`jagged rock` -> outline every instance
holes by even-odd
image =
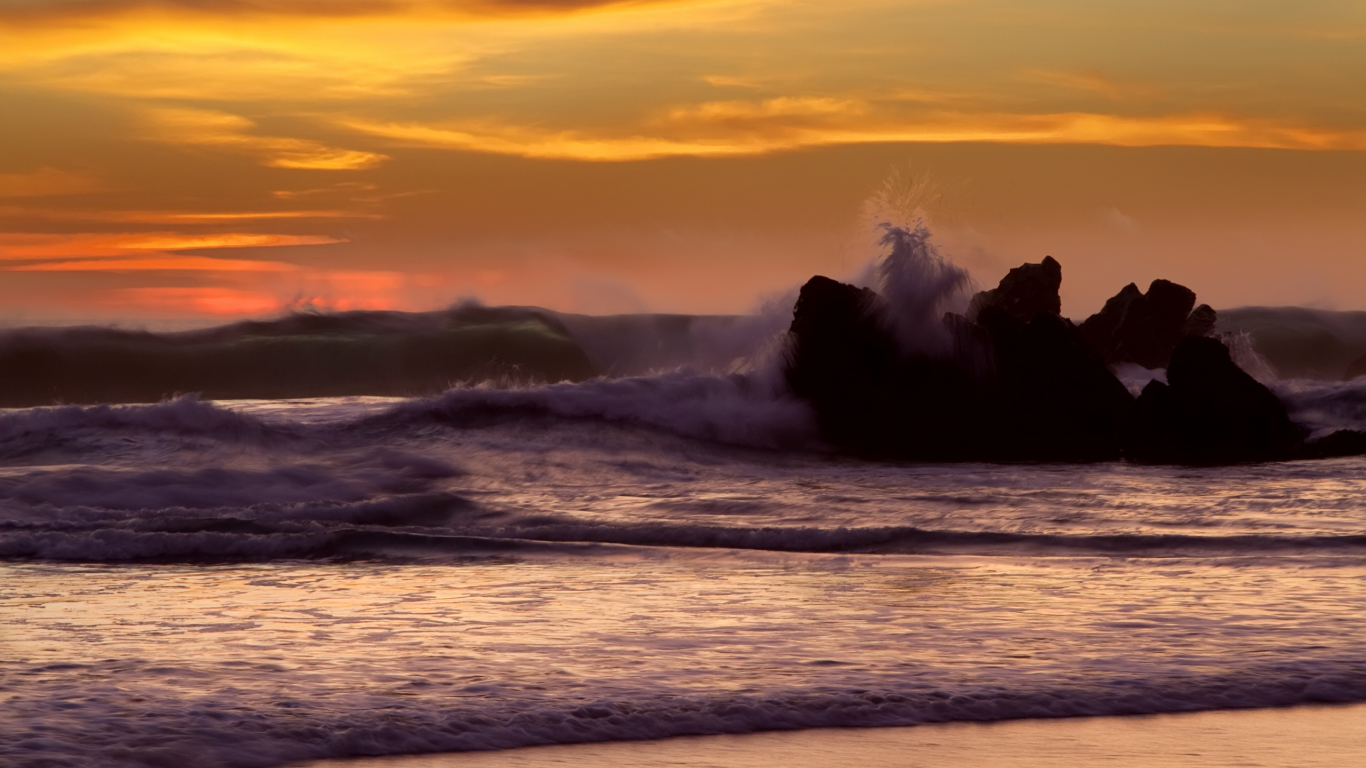
[[[791,354],[786,374],[792,391],[813,405],[823,436],[837,447],[860,455],[929,460],[1096,460],[1117,458],[1132,397],[1083,340],[1074,325],[1054,312],[1036,313],[1029,322],[1020,322],[1008,308],[989,303],[980,310],[980,324],[950,314],[944,324],[955,341],[955,353],[945,356],[909,355],[900,350],[881,315],[887,306],[874,292],[815,276],[802,288],[790,330]]]
[[[1156,380],[1148,384],[1136,402],[1125,447],[1127,457],[1143,461],[1197,463],[1223,463],[1287,459],[1301,435],[1289,419],[1285,407],[1273,393],[1233,363],[1228,348],[1216,338],[1186,336],[1177,344],[1167,369],[1168,385]]]
[[[816,276],[802,288],[790,330],[791,350],[786,376],[792,391],[812,404],[824,437],[838,448],[858,455],[923,460],[1041,460],[1086,461],[1125,458],[1147,462],[1223,463],[1366,453],[1366,433],[1342,434],[1301,446],[1301,435],[1274,394],[1234,364],[1228,348],[1217,338],[1188,334],[1175,343],[1167,365],[1167,382],[1152,381],[1135,402],[1079,328],[1053,311],[1037,310],[1041,303],[1021,289],[1042,266],[1059,275],[1061,269],[1053,262],[1012,270],[999,288],[979,295],[974,320],[956,315],[945,316],[945,327],[954,340],[952,352],[907,354],[889,328],[887,303],[874,292]],[[1193,293],[1167,281],[1155,281],[1147,296],[1131,285],[1107,305],[1115,334],[1146,329],[1149,352],[1164,335],[1183,330],[1209,330],[1214,312],[1205,306],[1192,313]]]
[[[976,322],[984,308],[989,306],[998,308],[1019,322],[1028,323],[1040,314],[1060,315],[1061,303],[1059,291],[1062,278],[1061,264],[1050,256],[1046,256],[1039,264],[1026,264],[1010,270],[995,289],[977,293],[973,298],[968,309],[967,318]]]
[[[1186,320],[1181,330],[1181,335],[1204,336],[1212,335],[1215,329],[1218,318],[1217,312],[1207,304],[1201,304],[1193,310]]]
[[[1088,318],[1080,327],[1083,337],[1109,364],[1134,363],[1150,369],[1165,368],[1188,322],[1200,327],[1208,317],[1208,328],[1213,329],[1213,310],[1204,305],[1198,317],[1192,311],[1195,301],[1195,293],[1178,284],[1159,279],[1152,282],[1146,295],[1131,282],[1107,302],[1100,312]]]

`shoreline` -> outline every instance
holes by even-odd
[[[938,768],[1052,768],[1056,766],[1110,768],[1340,768],[1358,763],[1366,753],[1366,703],[1108,717],[1037,719],[977,723],[963,722],[880,728],[817,729],[726,735],[677,737],[659,740],[540,746],[508,750],[321,760],[295,764],[293,768],[557,768],[562,766],[611,765],[620,768],[814,768],[830,766],[857,768],[903,768],[923,766]]]

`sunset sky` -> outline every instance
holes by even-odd
[[[1052,254],[1064,264],[1064,314],[1084,318],[1125,283],[1164,277],[1185,283],[1215,307],[1279,303],[1366,310],[1366,5],[1360,2],[985,0],[678,0],[674,2],[561,0],[0,0],[0,322],[264,315],[286,307],[432,309],[466,298],[598,313],[638,311],[740,312],[819,273],[849,278],[872,256],[865,202],[893,173],[930,180],[938,190],[929,214],[942,248],[987,286],[1016,264]]]

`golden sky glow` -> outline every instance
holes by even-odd
[[[586,311],[738,311],[818,270],[844,276],[869,254],[857,231],[862,201],[891,169],[910,162],[959,192],[938,221],[945,244],[987,284],[1012,264],[1052,252],[1065,262],[1065,309],[1087,313],[1126,282],[1172,276],[1219,303],[1299,303],[1366,308],[1366,195],[1360,173],[1366,166],[1366,7],[1359,3],[1208,0],[1094,3],[1071,0],[660,0],[6,0],[0,4],[0,319],[95,313],[200,314],[258,313],[305,298],[334,305],[427,309],[465,296]],[[1290,254],[1303,269],[1293,280],[1276,273]]]

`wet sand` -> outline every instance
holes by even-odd
[[[1057,768],[1344,768],[1366,765],[1366,704],[1122,717],[1015,721],[989,724],[957,723],[900,728],[836,729],[677,738],[653,741],[537,747],[491,752],[407,756],[307,763],[308,768],[546,768],[568,766],[731,768],[918,768]]]

